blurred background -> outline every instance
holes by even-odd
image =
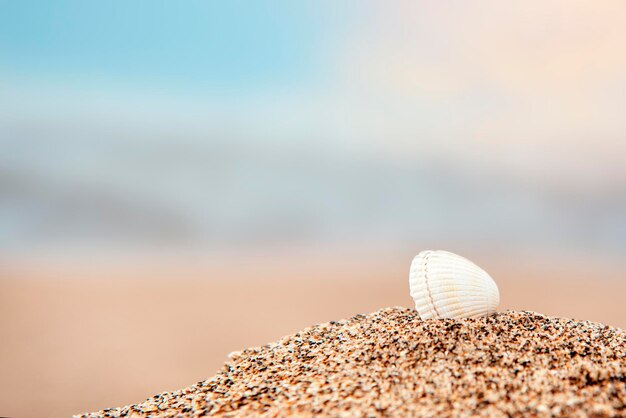
[[[63,416],[138,402],[158,392],[182,388],[215,374],[231,351],[266,343],[310,325],[396,305],[411,307],[407,281],[410,259],[422,249],[447,249],[470,258],[490,272],[500,287],[502,309],[524,309],[626,327],[626,4],[619,1],[440,2],[312,1],[215,2],[105,1],[0,1],[0,381],[0,415],[20,417]]]

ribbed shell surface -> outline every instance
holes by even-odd
[[[422,319],[441,318],[467,318],[487,315],[495,312],[499,303],[499,292],[496,284],[486,272],[470,261],[458,255],[445,251],[433,251],[429,250],[420,252],[413,260],[410,271],[409,282],[411,295],[415,302],[415,306]]]

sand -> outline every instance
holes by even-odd
[[[275,416],[469,416],[626,416],[626,331],[592,322],[550,317],[527,311],[510,311],[482,318],[453,320],[420,320],[415,310],[400,307],[383,309],[367,315],[358,315],[346,320],[313,326],[266,346],[231,353],[229,362],[213,377],[181,390],[159,394],[139,404],[84,415],[84,417]]]
[[[355,255],[338,251],[336,255],[292,254],[235,256],[213,260],[206,257],[167,262],[160,259],[130,260],[124,264],[114,260],[93,260],[87,265],[71,260],[64,262],[39,259],[0,259],[0,406],[0,416],[31,418],[57,417],[135,403],[158,393],[179,389],[212,376],[223,366],[229,352],[278,340],[314,324],[374,311],[386,306],[412,306],[407,283],[408,265],[413,253],[373,254],[362,251]],[[500,310],[532,310],[553,316],[590,320],[626,329],[626,282],[622,279],[626,265],[594,262],[590,260],[577,264],[570,259],[527,262],[529,257],[497,257],[458,251],[488,270],[497,281],[501,295]]]

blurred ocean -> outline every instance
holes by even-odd
[[[452,155],[422,153],[400,156],[384,155],[373,146],[353,152],[312,137],[296,141],[254,141],[233,133],[207,131],[118,129],[107,124],[76,120],[69,123],[38,123],[16,121],[0,125],[0,244],[4,250],[69,249],[167,246],[223,248],[319,242],[459,242],[483,248],[506,246],[513,248],[537,247],[621,254],[626,248],[626,190],[623,183],[608,184],[603,190],[570,190],[569,185],[516,177],[513,173]]]

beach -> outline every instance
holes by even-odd
[[[231,352],[264,345],[313,325],[372,312],[390,306],[413,307],[407,285],[408,263],[405,256],[369,257],[363,256],[312,257],[308,255],[288,259],[259,256],[224,260],[219,263],[192,262],[111,264],[103,263],[80,264],[3,260],[0,269],[0,317],[3,343],[0,347],[0,415],[20,417],[66,416],[133,404],[159,393],[177,390],[207,379],[221,369]],[[626,285],[619,281],[620,266],[579,266],[563,263],[530,265],[522,259],[510,259],[502,263],[492,263],[485,266],[498,283],[501,295],[500,312],[509,309],[534,311],[553,316],[588,320],[626,329],[626,309],[623,304]],[[594,270],[600,278],[592,280]]]
[[[108,408],[80,418],[122,417],[241,416],[292,416],[385,417],[476,416],[496,417],[521,416],[580,416],[609,417],[624,414],[626,406],[626,331],[590,322],[548,317],[534,312],[509,311],[476,318],[422,320],[413,309],[395,307],[314,326],[266,345],[232,353],[220,372],[211,378],[180,390],[158,394],[142,403],[120,408]]]

